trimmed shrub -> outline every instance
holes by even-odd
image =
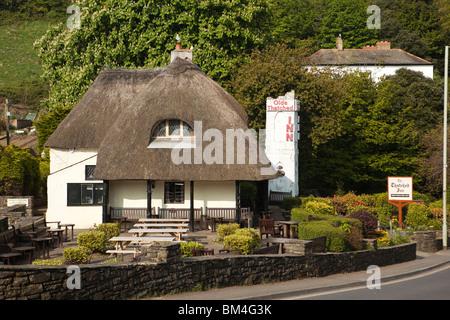
[[[308,211],[312,214],[324,214],[333,215],[334,213],[333,206],[327,203],[320,201],[308,201],[306,205],[305,206],[306,211]]]
[[[88,248],[84,247],[70,247],[63,250],[63,260],[64,264],[82,264],[89,263],[90,259],[90,255],[91,251]]]
[[[236,251],[242,254],[246,255],[252,252],[252,250],[260,246],[260,240],[259,233],[255,230],[253,228],[249,230],[244,228],[243,229],[239,229],[233,234],[228,235],[224,238],[223,245],[224,243],[224,248],[228,249],[232,251]]]
[[[101,252],[105,251],[106,245],[106,240],[105,233],[101,231],[91,231],[87,232],[79,233],[77,242],[80,247],[85,247],[89,249],[90,251],[95,252]]]
[[[217,233],[219,242],[222,241],[226,236],[236,233],[234,232],[240,228],[239,224],[235,223],[231,223],[227,224],[219,224],[217,227]]]
[[[369,213],[365,211],[357,211],[359,212],[354,212],[349,215],[348,218],[358,219],[362,223],[362,227],[363,237],[366,238],[371,238],[376,237],[374,233],[378,226],[378,220],[376,217]]]
[[[181,257],[192,257],[193,255],[192,251],[194,250],[192,249],[204,249],[204,245],[198,242],[190,241],[188,242],[182,242],[180,243]]]
[[[290,210],[295,207],[300,207],[302,202],[301,203],[301,199],[297,197],[284,197],[283,199],[282,208],[285,210]]]
[[[32,265],[61,265],[63,264],[62,260],[56,259],[35,259],[32,263]]]
[[[310,239],[327,235],[326,251],[333,252],[343,252],[346,248],[346,231],[338,227],[332,225],[331,220],[323,220],[321,221],[313,221],[305,223],[300,223],[298,231],[299,239]]]
[[[431,222],[430,216],[432,215],[431,210],[428,206],[421,204],[417,203],[413,203],[407,206],[407,213],[405,219],[405,223],[409,226],[416,230],[419,229],[425,229]]]
[[[118,236],[120,235],[120,231],[119,224],[117,223],[101,223],[96,229],[96,231],[99,231],[104,232],[106,240],[108,240],[112,238],[113,237]]]

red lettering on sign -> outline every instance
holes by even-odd
[[[292,133],[290,134],[291,133],[286,133],[286,141],[293,141],[293,134]]]
[[[289,132],[293,132],[293,124],[287,124],[286,127],[286,131]]]

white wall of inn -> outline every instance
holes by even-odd
[[[102,223],[102,206],[67,206],[67,183],[101,183],[104,181],[98,180],[85,181],[85,165],[96,165],[96,150],[85,150],[79,149],[75,150],[59,149],[50,149],[50,174],[47,181],[48,205],[46,216],[46,221],[61,221],[61,223],[75,223],[75,227],[83,229],[92,227],[96,224]]]
[[[76,228],[85,229],[90,228],[103,222],[103,210],[102,205],[82,205],[76,206],[68,205],[68,183],[102,183],[102,180],[85,180],[85,173],[86,165],[96,165],[97,154],[95,150],[74,150],[50,149],[51,164],[50,173],[48,177],[48,208],[46,216],[46,221],[61,221],[61,223],[74,223]],[[234,208],[236,207],[235,181],[194,181],[194,208]],[[146,180],[132,181],[109,181],[109,200],[108,207],[147,208],[147,184]],[[152,207],[159,208],[190,208],[190,181],[184,181],[184,202],[179,204],[164,204],[164,181],[155,181],[155,187],[152,191]]]

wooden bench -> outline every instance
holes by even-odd
[[[236,208],[206,208],[206,213],[207,219],[218,218],[222,218],[224,223],[225,222],[230,223],[235,223],[236,221]],[[240,222],[245,222],[248,220],[248,216],[250,212],[250,208],[241,208],[240,211]]]
[[[129,222],[138,222],[139,219],[143,218],[147,218],[148,216],[147,208],[120,208],[112,207],[110,208],[111,218],[122,217],[127,217],[126,221]],[[155,208],[152,208],[151,212],[151,216],[152,216],[156,215]]]

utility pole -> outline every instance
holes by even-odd
[[[7,145],[11,144],[10,143],[10,131],[9,124],[10,116],[9,107],[11,103],[12,102],[8,99],[7,98],[5,102],[5,106],[6,126],[6,133]]]
[[[447,250],[447,118],[448,96],[448,60],[449,46],[445,46],[445,59],[444,82],[444,112],[443,133],[444,137],[443,142],[443,224],[442,228],[443,234],[443,250]]]

